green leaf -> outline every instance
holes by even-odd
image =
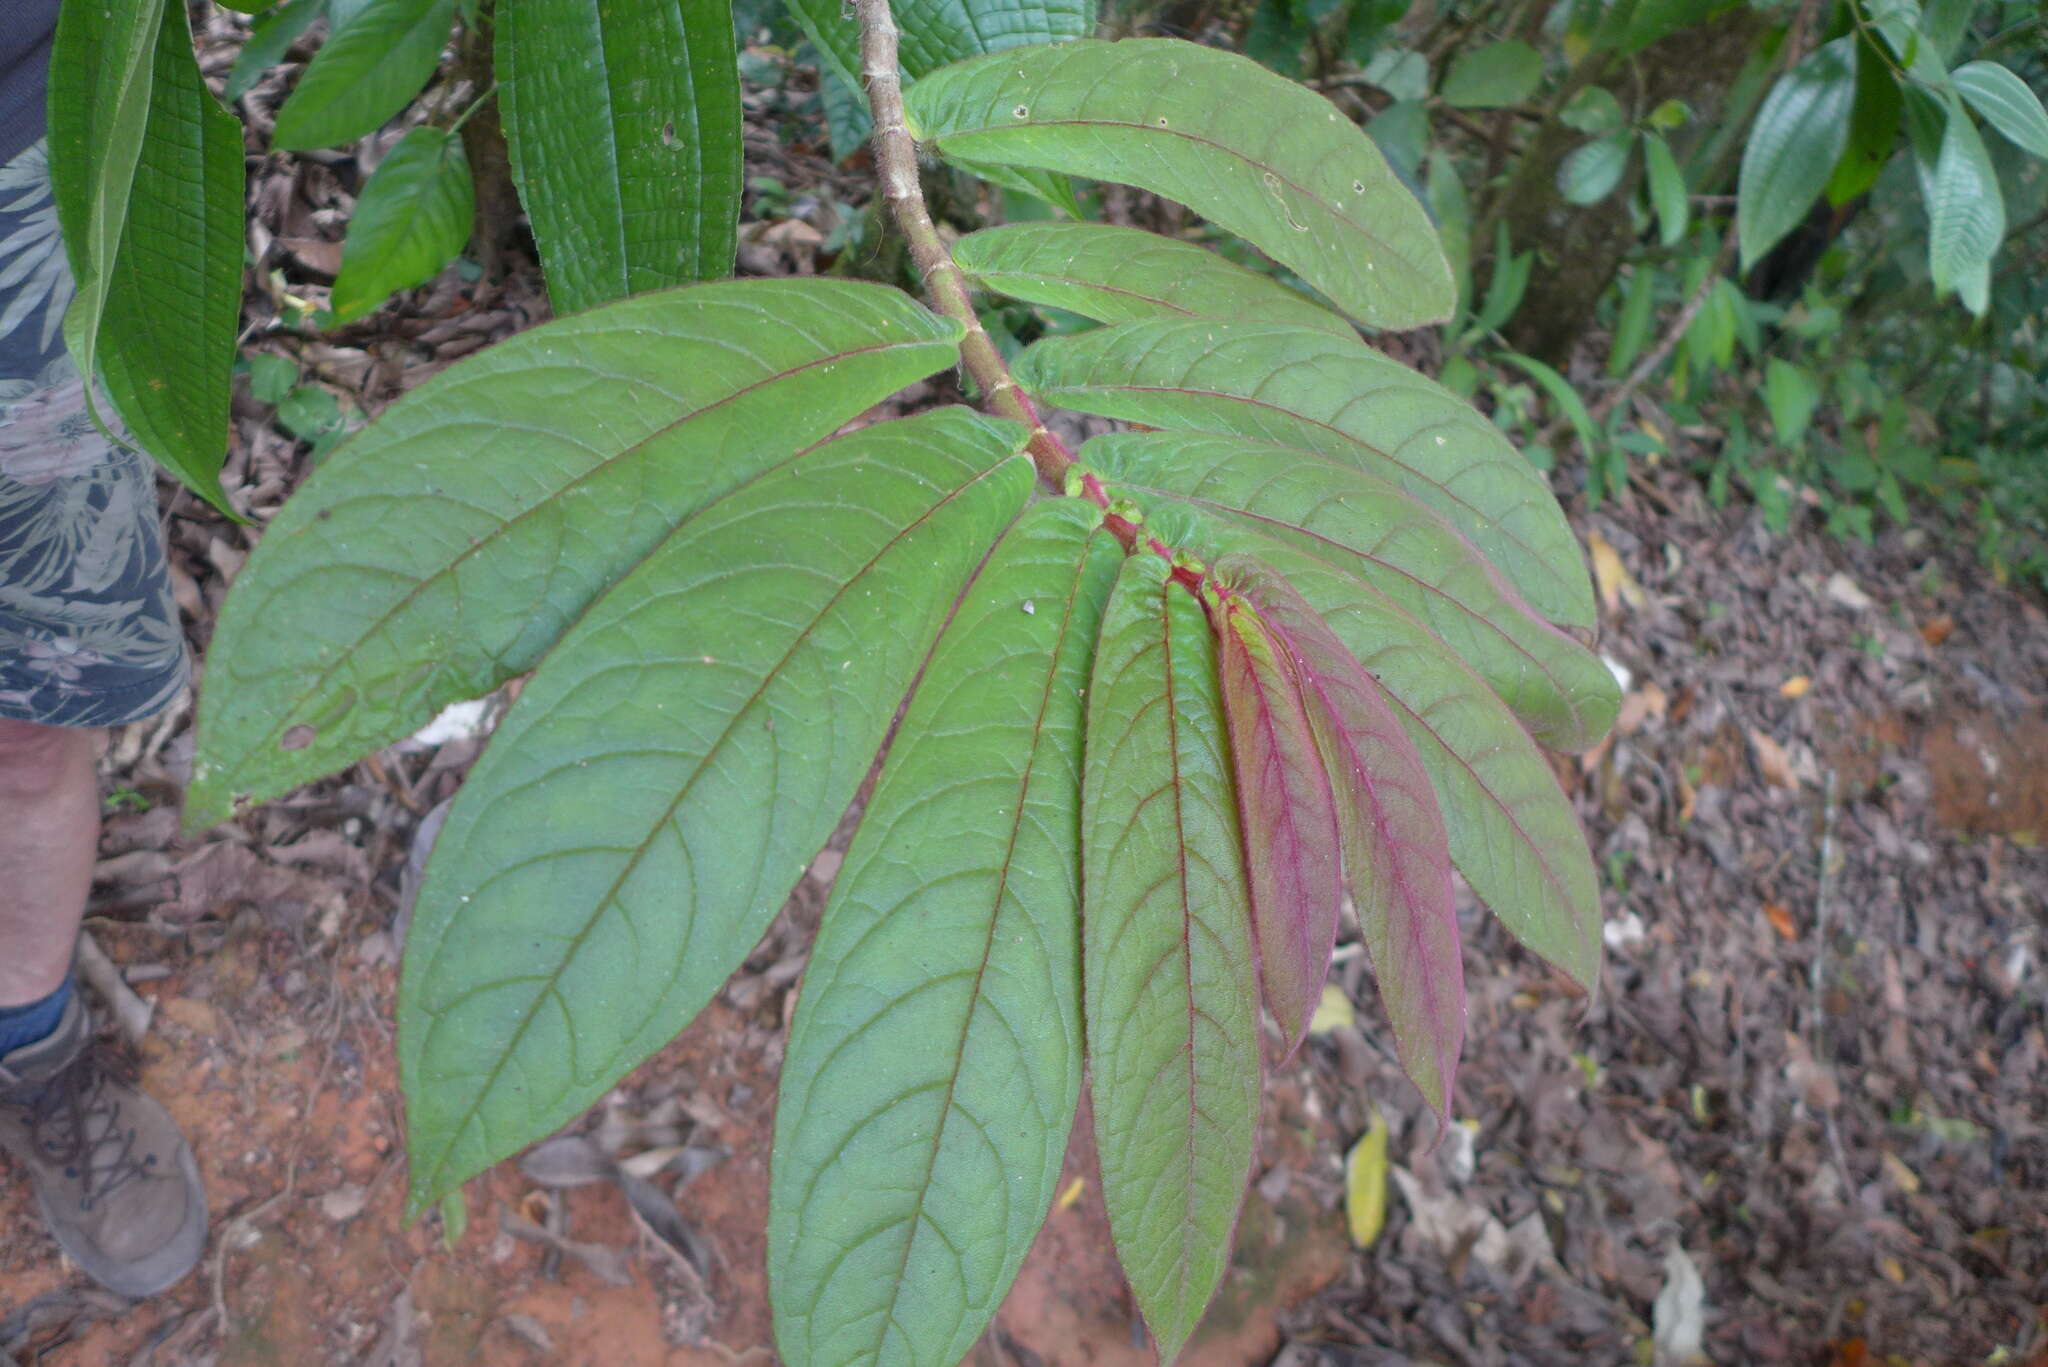
[[[231,104],[253,88],[271,68],[281,62],[293,43],[327,13],[327,0],[288,0],[285,4],[269,10],[253,21],[250,37],[237,53],[225,83],[224,98]]]
[[[1654,317],[1656,298],[1656,272],[1646,261],[1632,267],[1616,323],[1607,368],[1609,376],[1618,378],[1626,374],[1648,341]]]
[[[1846,148],[1830,178],[1825,191],[1830,204],[1838,208],[1870,190],[1890,160],[1897,141],[1902,95],[1889,63],[1867,36],[1858,46],[1855,101]]]
[[[1169,39],[1084,41],[1010,52],[958,64],[920,80],[906,95],[910,130],[949,158],[1031,167],[1132,184],[1178,201],[1270,254],[1357,319],[1383,328],[1413,327],[1446,319],[1455,302],[1455,285],[1427,215],[1368,138],[1322,97],[1232,54]]]
[[[393,293],[432,280],[461,250],[470,235],[474,213],[474,195],[469,164],[459,133],[421,125],[408,131],[365,184],[347,228],[342,266],[333,288],[331,306],[337,321],[346,321],[372,311]]]
[[[1579,90],[1566,104],[1558,117],[1566,126],[1588,134],[1599,135],[1623,130],[1629,121],[1617,98],[1603,87],[1589,86]]]
[[[1025,301],[1064,309],[1101,322],[1114,323],[1159,316],[1209,316],[1297,325],[1354,337],[1353,325],[1269,277],[1237,265],[1204,248],[1136,229],[1099,224],[1038,222],[990,228],[964,236],[954,246],[952,255],[963,271],[989,289]]]
[[[1387,481],[1304,451],[1214,434],[1119,432],[1096,437],[1083,448],[1081,460],[1115,487],[1149,505],[1154,499],[1172,499],[1271,533],[1351,571],[1442,637],[1507,701],[1523,724],[1553,749],[1576,751],[1590,748],[1612,725],[1620,698],[1611,672],[1588,650],[1538,617],[1500,572],[1441,516]]]
[[[1200,603],[1169,576],[1165,561],[1143,553],[1126,560],[1103,624],[1089,692],[1083,795],[1083,953],[1086,1038],[1103,1192],[1118,1256],[1163,1363],[1172,1362],[1197,1324],[1225,1269],[1253,1155],[1260,1098],[1258,998],[1245,881],[1227,759],[1215,644]]]
[[[1420,102],[1426,98],[1429,88],[1429,65],[1426,56],[1412,49],[1385,47],[1375,52],[1362,71],[1363,79],[1384,91],[1397,102]]]
[[[808,280],[726,282],[643,296],[528,330],[431,379],[342,446],[270,524],[222,613],[199,706],[199,749],[185,813],[196,829],[226,816],[239,796],[263,800],[414,731],[450,702],[480,696],[532,666],[597,593],[636,563],[687,512],[757,476],[903,386],[957,361],[960,330],[894,290],[866,283]]]
[[[1539,612],[1560,624],[1592,626],[1596,616],[1581,551],[1548,486],[1487,419],[1455,395],[1363,344],[1300,328],[1162,318],[1037,342],[1020,357],[1015,372],[1019,384],[1061,406],[1156,427],[1226,433],[1311,451],[1388,480],[1435,510],[1488,555]]]
[[[609,300],[732,272],[742,187],[740,95],[733,21],[728,7],[676,0],[621,5],[598,0],[520,0],[503,8],[496,48],[512,171],[540,248],[551,301],[559,312],[575,312]]]
[[[55,204],[78,289],[63,328],[73,360],[82,376],[97,373],[134,442],[216,507],[235,518],[221,489],[236,326],[241,301],[243,156],[239,124],[218,105],[201,80],[185,15],[154,0],[119,0],[62,7],[51,68],[50,163]]]
[[[454,20],[456,0],[370,0],[344,24],[337,15],[331,34],[310,63],[278,114],[272,141],[276,148],[296,151],[343,145],[377,130],[417,95],[437,66]]]
[[[2001,188],[1981,138],[1958,100],[1951,94],[1946,128],[1935,165],[1928,203],[1930,270],[1937,295],[1954,287],[1972,313],[1981,316],[1988,305],[1988,266],[2004,235],[2006,221]]]
[[[1624,131],[1607,135],[1574,149],[1559,165],[1557,180],[1560,192],[1568,202],[1581,205],[1594,203],[1611,193],[1625,172],[1633,138]]]
[[[1857,39],[1852,35],[1828,42],[1807,56],[1775,83],[1759,109],[1744,150],[1738,181],[1737,225],[1742,267],[1745,271],[1804,218],[1846,148],[1856,93]]]
[[[1535,259],[1534,251],[1511,252],[1506,222],[1497,222],[1492,271],[1485,298],[1467,334],[1489,335],[1507,322],[1519,307],[1525,295]]]
[[[1520,104],[1534,93],[1542,78],[1542,57],[1532,46],[1519,40],[1507,40],[1460,52],[1451,63],[1439,93],[1446,104],[1462,108],[1494,108]]]
[[[1515,937],[1590,992],[1597,981],[1601,949],[1599,885],[1577,820],[1547,761],[1494,692],[1435,635],[1376,591],[1328,561],[1256,531],[1242,530],[1188,507],[1149,509],[1147,526],[1169,543],[1214,559],[1235,553],[1253,556],[1287,579],[1387,693],[1437,792],[1454,863],[1472,889]]]
[[[1656,133],[1644,133],[1643,140],[1648,187],[1660,226],[1660,242],[1667,247],[1674,246],[1684,238],[1689,221],[1688,187],[1683,173],[1665,140]]]
[[[1091,506],[1056,498],[1034,505],[996,548],[931,657],[827,906],[791,1031],[777,1110],[768,1252],[779,1347],[792,1367],[859,1362],[950,1366],[966,1356],[1005,1294],[1045,1217],[1062,1166],[1081,1082],[1079,834],[1083,705],[1097,629],[1124,554]]]
[[[543,661],[460,792],[435,845],[410,931],[399,1003],[399,1055],[407,1100],[412,1209],[572,1118],[687,1024],[754,946],[853,797],[964,581],[1020,509],[1033,481],[1021,427],[950,408],[844,435],[687,516],[599,599]]]
[[[1562,375],[1549,365],[1532,357],[1512,352],[1501,352],[1498,358],[1522,370],[1533,378],[1571,424],[1584,450],[1591,457],[1602,445],[1601,432],[1579,394]]]
[[[1766,366],[1765,401],[1779,446],[1790,449],[1797,446],[1805,434],[1820,398],[1819,386],[1811,372],[1800,366],[1772,356]]]
[[[1958,67],[1950,76],[1956,90],[1983,118],[2015,144],[2039,158],[2048,159],[2048,113],[2038,95],[2008,68],[1994,61],[1980,60]]]

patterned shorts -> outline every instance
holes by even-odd
[[[0,718],[97,728],[138,720],[166,708],[187,678],[186,654],[163,551],[152,466],[146,458],[107,440],[87,415],[82,384],[57,332],[72,291],[50,197],[46,160],[40,141],[0,168],[0,362],[0,398]]]

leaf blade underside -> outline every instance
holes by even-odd
[[[1533,607],[1558,624],[1591,627],[1597,622],[1591,585],[1577,541],[1548,485],[1489,420],[1449,391],[1359,342],[1305,329],[1204,319],[1159,319],[1037,341],[1014,366],[1018,384],[1060,406],[1160,428],[1215,432],[1308,450],[1388,480],[1439,513],[1486,554]]]
[[[1117,486],[1140,496],[1171,498],[1260,528],[1346,567],[1428,625],[1484,677],[1540,742],[1560,751],[1584,750],[1608,731],[1620,706],[1619,688],[1600,658],[1537,615],[1493,564],[1440,515],[1388,481],[1312,453],[1215,433],[1117,432],[1094,437],[1082,448],[1081,460]]]
[[[1260,1096],[1257,987],[1236,818],[1223,744],[1214,642],[1199,603],[1167,578],[1165,561],[1142,554],[1127,559],[1103,622],[1088,698],[1088,740],[1083,779],[1084,1011],[1096,1133],[1106,1204],[1119,1258],[1164,1362],[1171,1362],[1192,1333],[1223,1274],[1253,1155]]]
[[[906,121],[920,141],[932,141],[942,156],[1052,171],[1130,184],[1176,200],[1268,253],[1361,322],[1389,329],[1446,321],[1455,303],[1455,282],[1427,215],[1369,138],[1324,98],[1240,56],[1173,39],[1085,40],[993,55],[932,72],[906,92]]]
[[[540,247],[549,294],[558,312],[574,312],[617,298],[731,273],[742,189],[740,96],[733,19],[728,7],[677,1],[619,6],[596,0],[521,0],[503,12],[495,49],[501,77],[505,130],[515,181]],[[564,60],[563,53],[587,53],[596,60]]]
[[[1349,338],[1356,335],[1352,325],[1299,293],[1199,246],[1138,229],[1095,223],[1028,222],[983,229],[960,238],[952,247],[955,263],[990,290],[1033,303],[1065,309],[1106,324],[1157,316],[1212,316],[1316,328]]]
[[[812,952],[781,1075],[769,1231],[777,1342],[792,1367],[869,1363],[949,1367],[967,1353],[1006,1293],[1047,1212],[1071,1130],[1081,1075],[1078,851],[1083,700],[1095,633],[1123,552],[1090,507],[1049,499],[1030,509],[992,554],[932,656],[850,850]]]
[[[422,887],[401,979],[399,1056],[408,1103],[413,1210],[575,1114],[686,1025],[754,945],[851,800],[962,582],[1020,508],[1031,482],[1021,427],[952,409],[861,429],[694,513],[585,614],[535,673],[451,808]]]
[[[1292,656],[1241,594],[1230,593],[1211,608],[1218,625],[1219,672],[1239,814],[1259,979],[1266,1007],[1279,1022],[1289,1055],[1305,1039],[1325,982],[1336,935],[1343,880],[1339,852],[1339,816]]]
[[[688,511],[786,459],[892,392],[957,360],[960,329],[886,286],[809,280],[725,282],[642,296],[526,331],[428,381],[335,451],[271,524],[223,611],[199,705],[200,748],[186,818],[199,826],[226,817],[238,795],[267,799],[417,729],[448,703],[481,695],[532,666],[593,597],[640,558]],[[305,624],[292,634],[268,630],[273,620]]]
[[[1456,1066],[1464,1037],[1465,997],[1446,828],[1429,775],[1381,687],[1286,580],[1255,561],[1227,557],[1216,565],[1217,573],[1242,585],[1293,659],[1310,727],[1334,792],[1345,885],[1357,913],[1404,1069],[1441,1119],[1448,1124]]]

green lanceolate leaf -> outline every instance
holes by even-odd
[[[249,38],[237,53],[223,91],[225,99],[232,103],[253,88],[271,68],[281,62],[292,45],[327,13],[327,0],[288,0],[254,19]]]
[[[954,244],[953,256],[964,271],[993,291],[1033,303],[1058,307],[1107,324],[1161,316],[1207,316],[1308,327],[1354,337],[1354,326],[1268,276],[1243,268],[1203,248],[1140,230],[1102,224],[1041,222],[1014,224],[971,233]]]
[[[1320,558],[1259,532],[1243,530],[1187,507],[1150,508],[1147,525],[1166,541],[1213,560],[1235,552],[1254,557],[1285,578],[1385,690],[1436,788],[1453,861],[1477,895],[1521,942],[1590,991],[1598,976],[1601,943],[1599,892],[1584,835],[1545,758],[1487,685],[1432,633],[1377,592]]]
[[[1212,584],[1204,586],[1218,640],[1219,672],[1239,814],[1259,980],[1265,1005],[1279,1023],[1290,1055],[1306,1037],[1327,978],[1343,892],[1337,805],[1303,695],[1304,684],[1294,655],[1242,593],[1220,591]]]
[[[134,441],[198,493],[232,517],[218,480],[225,451],[234,333],[241,297],[243,152],[239,124],[216,103],[200,77],[184,12],[155,3],[64,6],[53,56],[50,155],[56,205],[79,288],[65,327],[74,362],[88,376],[96,370]]]
[[[413,1209],[569,1119],[687,1024],[754,945],[850,802],[963,582],[1021,507],[1032,482],[1022,427],[952,408],[844,435],[688,516],[597,602],[539,667],[452,807],[426,874],[409,940],[399,1006],[400,1058],[408,1108]]]
[[[1442,1120],[1449,1122],[1455,1069],[1464,1036],[1465,1008],[1461,954],[1446,829],[1428,773],[1383,689],[1285,580],[1247,557],[1225,557],[1214,570],[1255,602],[1260,616],[1289,653],[1309,726],[1334,792],[1345,888],[1358,918],[1404,1069]]]
[[[1590,627],[1595,620],[1592,592],[1580,550],[1549,487],[1492,423],[1454,394],[1359,342],[1301,328],[1161,318],[1037,342],[1016,365],[1017,382],[1060,406],[1153,426],[1225,433],[1312,451],[1393,483],[1445,517],[1496,563],[1526,600],[1553,622]]]
[[[2048,115],[2039,96],[2009,68],[1989,60],[1972,62],[1956,69],[1951,75],[1954,86],[1968,104],[2012,142],[2037,157],[2048,159]]]
[[[1455,304],[1455,283],[1427,215],[1370,140],[1326,99],[1239,56],[1167,38],[1116,42],[1080,41],[995,55],[946,68],[919,81],[907,94],[907,120],[917,138],[934,141],[940,154],[1129,183],[1177,200],[1287,265],[1352,316],[1373,326],[1403,329],[1446,320]]]
[[[343,145],[375,131],[416,96],[436,68],[454,20],[457,0],[370,0],[344,22],[335,17],[334,31],[310,63],[278,115],[272,143],[282,150],[305,150]]]
[[[1211,433],[1111,433],[1089,441],[1081,458],[1110,482],[1145,502],[1166,497],[1258,527],[1349,570],[1420,620],[1470,663],[1540,741],[1556,749],[1575,752],[1592,746],[1611,727],[1621,700],[1612,674],[1594,654],[1540,618],[1482,554],[1441,516],[1384,480],[1304,451]]]
[[[1979,133],[1953,95],[1928,197],[1930,269],[1936,294],[1954,288],[1972,313],[1982,315],[1988,305],[1988,265],[2005,233],[2003,193]]]
[[[1739,173],[1737,219],[1742,267],[1746,270],[1803,219],[1815,199],[1821,195],[1848,142],[1852,110],[1856,99],[1857,37],[1851,35],[1828,42],[1803,59],[1774,85],[1759,109],[1744,150]]]
[[[407,132],[366,183],[347,229],[343,261],[330,301],[337,321],[345,321],[372,311],[394,292],[432,280],[460,251],[470,235],[475,208],[469,163],[459,133],[421,125]]]
[[[1087,37],[1095,31],[1098,7],[1094,0],[1005,0],[1000,5],[981,0],[907,0],[891,6],[900,34],[900,60],[904,73],[913,81],[945,65],[991,52]],[[835,73],[855,91],[865,88],[860,81],[859,26],[853,12],[838,0],[791,0],[789,8]]]
[[[1446,104],[1462,108],[1496,108],[1516,105],[1528,99],[1540,84],[1543,65],[1541,55],[1530,44],[1517,40],[1505,40],[1462,52],[1452,60],[1439,93]]]
[[[1064,498],[1036,504],[1000,542],[933,652],[822,920],[781,1074],[768,1242],[779,1347],[792,1367],[863,1363],[949,1367],[968,1353],[1006,1292],[1048,1211],[1072,1124],[1081,1075],[1079,830],[1083,705],[1097,629],[1123,553],[1092,507]]]
[[[1646,171],[1651,200],[1659,222],[1661,243],[1666,246],[1673,246],[1683,239],[1689,220],[1689,200],[1686,180],[1668,144],[1659,134],[1646,133],[1643,137]]]
[[[689,511],[783,461],[892,392],[957,360],[960,330],[893,289],[862,283],[806,280],[714,283],[627,300],[524,332],[424,384],[335,451],[268,528],[220,619],[200,705],[200,744],[185,813],[196,826],[224,818],[238,796],[266,799],[415,730],[447,703],[480,695],[531,667],[593,598],[635,563]]]
[[[1195,1327],[1223,1275],[1251,1163],[1259,1108],[1258,999],[1247,898],[1224,734],[1215,645],[1202,607],[1155,556],[1140,553],[1127,561],[1104,619],[1089,691],[1083,794],[1084,1003],[1091,1088],[1104,1195],[1118,1256],[1165,1364],[1173,1360]]]
[[[1627,167],[1633,137],[1628,132],[1616,132],[1598,138],[1575,149],[1560,163],[1557,180],[1560,193],[1570,203],[1584,205],[1599,201],[1611,193],[1619,183]]]
[[[1866,35],[1858,44],[1855,99],[1846,147],[1828,182],[1826,193],[1831,206],[1840,207],[1870,190],[1892,157],[1898,137],[1901,114],[1900,86],[1876,41]]]
[[[700,0],[670,0],[622,5],[590,0],[521,0],[502,9],[496,51],[513,172],[539,244],[551,299],[559,312],[571,312],[626,295],[731,273],[741,192],[741,117],[734,27],[729,7]]]

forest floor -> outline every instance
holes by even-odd
[[[1186,1360],[1207,1367],[1648,1363],[1691,1328],[1715,1364],[2048,1364],[2048,683],[2048,615],[1989,577],[1932,526],[1842,545],[1805,524],[1772,536],[1751,507],[1710,508],[1696,479],[1669,464],[1642,467],[1627,497],[1594,510],[1565,498],[1601,574],[1604,653],[1627,679],[1624,718],[1609,744],[1555,765],[1585,820],[1604,879],[1608,967],[1589,1007],[1468,904],[1464,910],[1471,1017],[1453,1135],[1443,1144],[1388,1052],[1360,947],[1342,946],[1337,978],[1358,1011],[1270,1073],[1257,1179],[1226,1286]],[[555,1141],[471,1184],[466,1232],[404,1222],[401,1113],[391,1041],[402,909],[442,807],[484,740],[460,732],[401,743],[332,779],[193,837],[177,826],[192,747],[190,703],[115,736],[104,765],[108,812],[89,930],[136,993],[144,1078],[193,1139],[214,1208],[213,1236],[200,1271],[162,1298],[135,1306],[93,1290],[42,1235],[22,1183],[0,1176],[0,1362],[93,1365],[769,1364],[773,1358],[763,1267],[768,1145],[783,1026],[846,829],[706,1014]],[[448,275],[365,323],[324,339],[272,327],[279,306],[331,282],[348,168],[269,158],[253,182],[251,346],[287,358],[348,411],[369,415],[450,362],[546,316],[530,261],[482,287]],[[991,1367],[1137,1367],[1151,1359],[1111,1255],[1083,1112],[1055,1211],[974,1363]],[[175,583],[198,650],[255,534],[169,493]],[[246,393],[238,395],[227,485],[259,524],[307,472],[307,451]],[[747,224],[741,264],[752,274],[813,271],[835,201],[826,191]],[[1371,1248],[1354,1248],[1343,1218],[1343,1156],[1378,1113],[1392,1126],[1388,1223]],[[828,186],[823,160],[750,129],[750,154],[774,156]]]

